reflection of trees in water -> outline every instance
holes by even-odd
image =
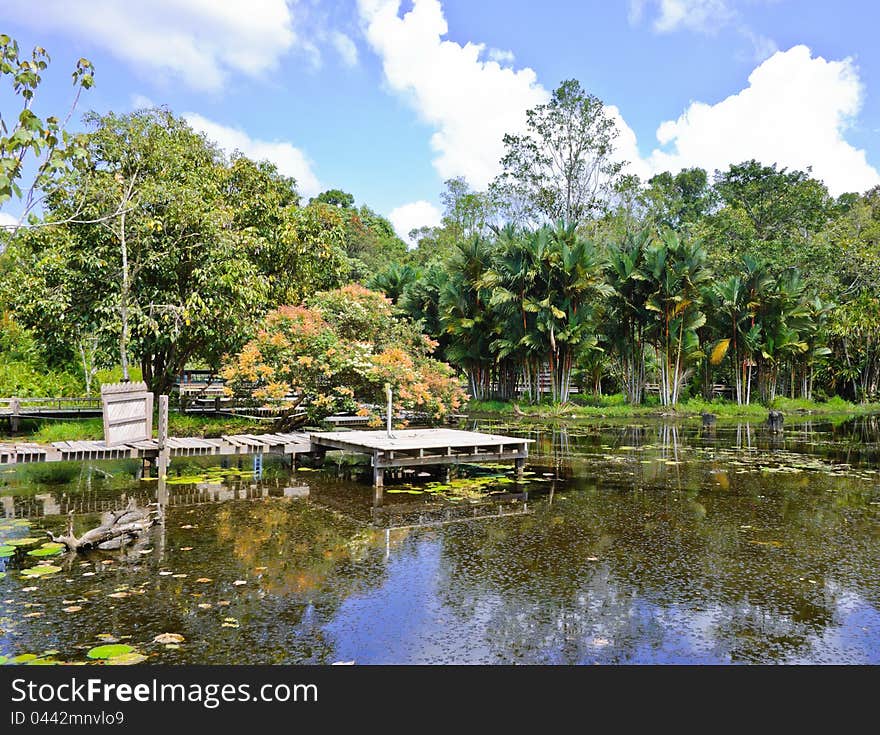
[[[65,656],[80,658],[77,647],[95,640],[95,634],[132,635],[132,643],[145,644],[162,631],[181,633],[187,640],[179,652],[162,651],[162,661],[172,663],[329,663],[335,660],[336,643],[323,629],[348,597],[380,586],[385,579],[384,536],[307,502],[270,499],[188,507],[168,507],[165,528],[154,528],[148,540],[154,551],[145,555],[108,552],[72,559],[63,574],[73,580],[47,579],[40,583],[45,616],[35,621],[20,621],[16,629],[16,652],[35,652],[54,647]],[[62,598],[70,600],[88,599],[74,615],[60,612]],[[232,617],[240,627],[222,627],[226,617]],[[123,590],[131,595],[116,600],[107,596]],[[18,587],[27,581],[10,577],[6,582]],[[97,575],[83,578],[83,572],[94,570]],[[234,580],[247,580],[247,585],[235,586]],[[84,524],[95,517],[83,516]]]
[[[712,660],[773,661],[799,655],[808,659],[817,636],[840,623],[838,612],[842,591],[855,592],[877,608],[880,583],[877,567],[878,543],[863,509],[835,509],[827,497],[837,478],[815,476],[807,489],[793,485],[780,491],[778,478],[735,475],[726,491],[713,486],[680,493],[654,489],[582,492],[568,491],[566,502],[537,508],[534,516],[446,531],[443,535],[444,561],[438,594],[464,616],[487,615],[485,641],[499,660],[567,662],[645,660],[653,652],[661,659],[671,651]]]
[[[339,515],[309,503],[270,501],[254,503],[228,503],[217,507],[215,531],[217,543],[241,574],[258,574],[260,614],[249,622],[248,634],[262,653],[269,638],[281,657],[268,660],[329,662],[333,654],[333,642],[326,640],[322,628],[334,615],[343,601],[351,595],[361,594],[382,584],[387,573],[383,560],[385,544],[384,534],[358,525]],[[325,648],[319,657],[315,651],[307,655],[302,646],[303,640],[310,647],[320,640]]]

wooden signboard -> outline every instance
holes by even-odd
[[[152,439],[153,396],[144,382],[132,382],[130,383],[106,384],[101,387],[103,415],[104,441],[107,446],[113,446],[130,442]]]

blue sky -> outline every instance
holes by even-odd
[[[480,189],[497,173],[501,134],[521,127],[524,110],[542,101],[562,79],[575,78],[609,105],[618,122],[620,155],[644,178],[659,170],[699,164],[711,170],[750,157],[799,169],[810,165],[835,194],[880,184],[880,50],[874,41],[880,10],[868,0],[594,0],[581,2],[502,0],[243,0],[92,0],[87,7],[64,0],[4,0],[0,6],[0,30],[16,37],[24,47],[43,44],[54,57],[36,108],[45,113],[65,110],[72,96],[68,74],[78,56],[87,56],[97,65],[96,87],[84,95],[79,110],[124,111],[148,104],[167,104],[226,148],[273,160],[286,173],[296,176],[305,195],[337,186],[391,218],[400,232],[437,221],[443,179],[461,175]],[[0,101],[5,115],[10,93],[2,91]]]

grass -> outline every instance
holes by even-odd
[[[240,418],[192,416],[170,413],[169,418],[169,435],[176,437],[218,437],[224,434],[261,433],[267,431],[271,426],[266,422],[258,422]],[[103,439],[103,427],[101,419],[95,418],[76,421],[45,421],[36,426],[33,432],[25,435],[19,434],[15,438],[44,443],[63,441],[96,440]]]
[[[638,406],[627,405],[624,395],[615,395],[596,397],[579,396],[572,402],[565,404],[555,404],[547,402],[531,405],[524,402],[492,401],[471,401],[468,405],[468,412],[474,415],[515,415],[514,405],[518,405],[522,412],[530,418],[560,419],[565,418],[624,418],[640,416],[669,416],[682,417],[697,416],[705,412],[713,414],[719,418],[736,418],[765,419],[769,408],[777,409],[787,413],[822,414],[856,414],[880,412],[880,403],[854,404],[838,397],[823,402],[801,399],[777,398],[768,405],[758,403],[742,406],[727,400],[717,399],[710,402],[699,398],[690,398],[672,407],[665,407],[658,404],[652,395],[653,402]]]

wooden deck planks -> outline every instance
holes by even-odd
[[[455,449],[526,445],[534,440],[451,429],[413,429],[409,430],[395,430],[390,438],[385,431],[354,431],[318,432],[310,434],[312,443],[330,447],[337,445],[354,448],[360,448],[360,451],[374,450],[386,452],[451,448]]]

